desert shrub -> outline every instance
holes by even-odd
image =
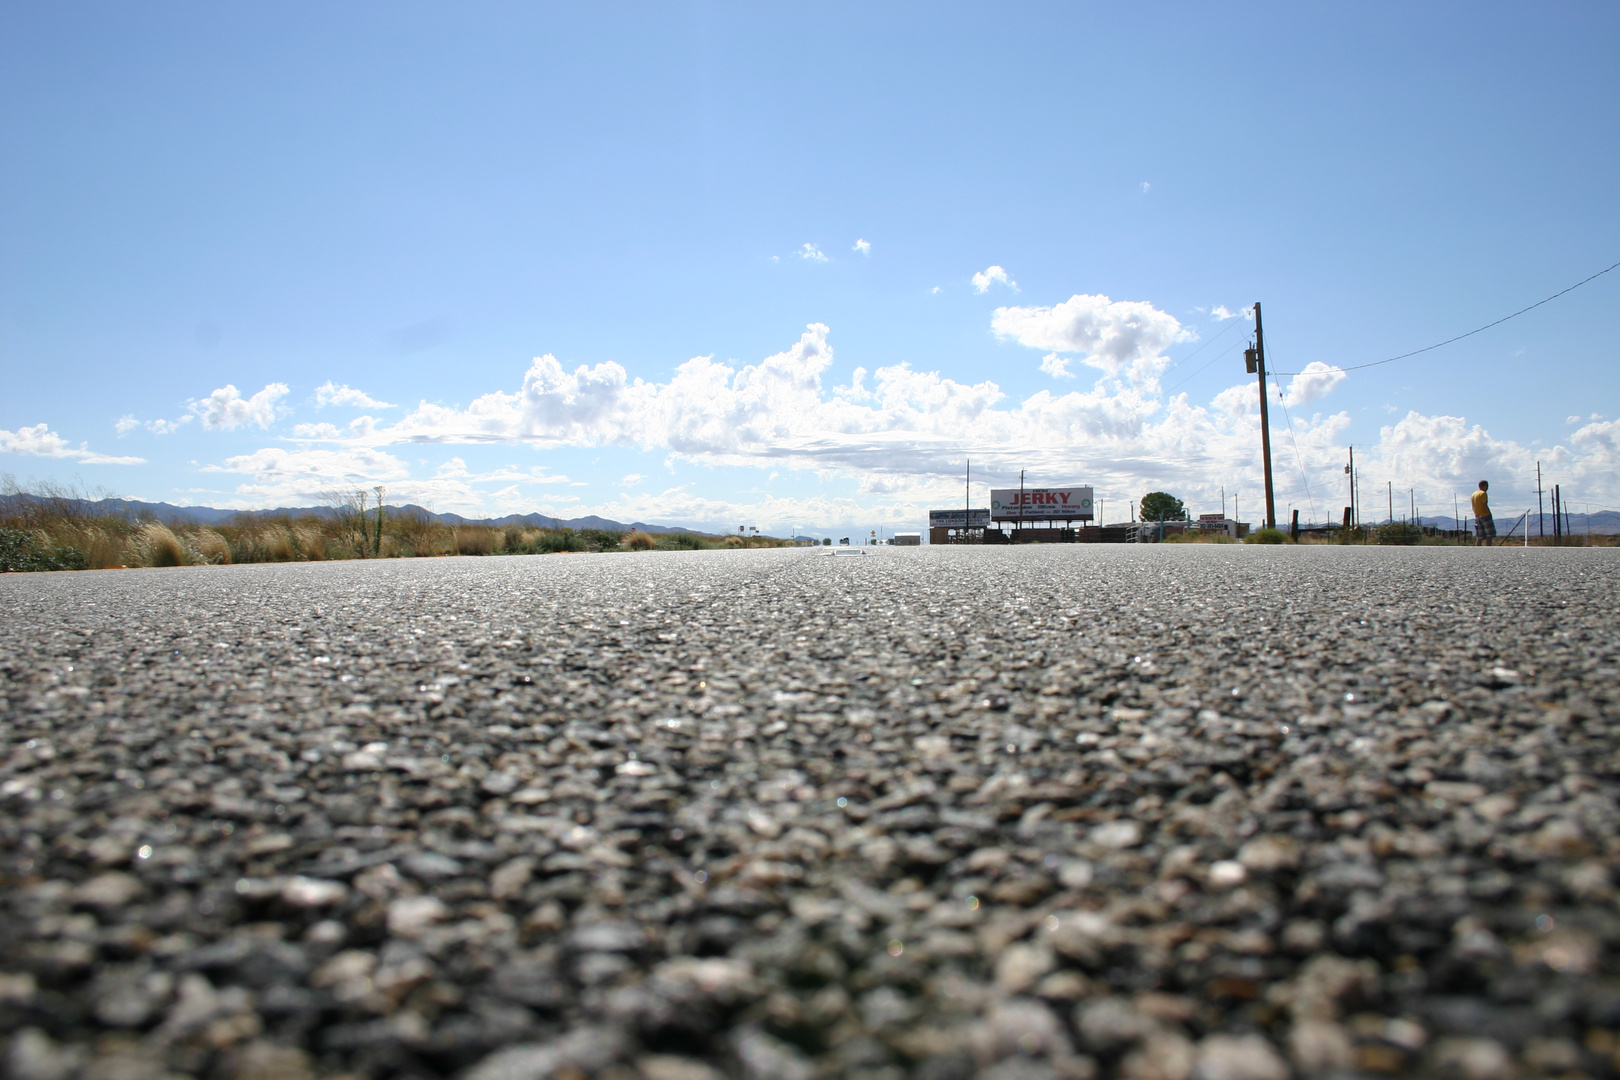
[[[167,526],[155,521],[149,521],[142,525],[135,539],[134,547],[139,563],[149,567],[171,567],[188,565],[190,561],[184,545]]]
[[[285,562],[305,557],[298,552],[290,520],[286,517],[250,517],[245,515],[237,518],[233,524],[215,529],[228,541],[230,560],[237,563]]]
[[[88,557],[77,549],[58,545],[42,534],[16,529],[0,528],[0,572],[26,572],[87,569],[90,564]]]
[[[1407,546],[1417,544],[1422,538],[1422,531],[1418,526],[1405,522],[1393,522],[1377,528],[1377,544],[1382,545],[1394,545]]]
[[[410,508],[390,511],[386,519],[388,534],[396,538],[400,551],[419,556],[433,554],[435,526],[420,508]]]
[[[625,534],[616,531],[601,529],[588,528],[578,530],[577,534],[591,551],[611,551],[620,550]]]
[[[1252,544],[1268,544],[1273,545],[1284,544],[1288,542],[1287,534],[1280,529],[1270,528],[1263,528],[1252,533],[1245,539],[1245,543]]]
[[[741,536],[731,535],[727,535],[723,541],[725,547],[730,548],[741,548],[745,546],[745,541]]]
[[[487,528],[464,527],[456,529],[455,550],[461,555],[489,555],[495,550],[495,531]]]
[[[714,543],[699,536],[685,533],[669,533],[659,537],[657,543],[659,547],[668,550],[700,550],[715,547]]]
[[[1236,542],[1228,533],[1224,532],[1190,530],[1183,533],[1166,535],[1163,542],[1168,543],[1227,544]]]
[[[334,554],[334,545],[330,543],[320,523],[310,520],[304,520],[299,522],[289,530],[295,558],[313,561],[323,561],[335,557],[347,557],[350,552],[348,548],[339,544],[338,553]]]
[[[101,525],[88,527],[82,530],[75,546],[87,556],[90,568],[102,568],[128,565],[130,559],[129,550],[130,528],[127,522],[108,522]]]
[[[284,562],[293,560],[299,556],[295,546],[295,538],[290,528],[277,526],[265,531],[263,549],[266,561]]]
[[[536,553],[579,552],[590,550],[585,541],[572,530],[566,529],[558,531],[545,531],[535,541],[533,549]]]
[[[652,535],[640,530],[636,530],[628,534],[623,541],[624,546],[631,550],[641,551],[652,550],[656,544],[656,540]]]
[[[231,551],[228,543],[223,535],[211,528],[202,528],[195,531],[189,538],[191,547],[200,561],[212,564],[222,564],[231,562]]]
[[[501,550],[510,553],[516,553],[525,550],[523,539],[525,531],[519,526],[514,524],[506,526],[502,534]]]

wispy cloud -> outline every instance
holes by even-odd
[[[802,259],[818,262],[830,262],[830,257],[820,250],[818,246],[812,243],[804,243],[797,253]]]
[[[858,239],[851,249],[864,256],[869,256],[871,251],[871,246],[870,242],[864,239]]]
[[[992,283],[999,282],[1017,292],[1018,286],[1010,277],[1005,269],[999,265],[991,265],[986,270],[974,274],[971,280],[976,292],[980,294],[987,292]]]
[[[1209,314],[1220,322],[1235,318],[1249,316],[1253,310],[1249,308],[1241,308],[1236,311],[1229,310],[1223,305],[1217,305],[1209,310]]]
[[[140,421],[132,414],[126,414],[114,423],[115,432],[121,437],[133,430],[143,427],[150,432],[159,435],[173,434],[192,421],[195,417],[189,414],[182,416],[175,420],[158,419],[144,422]]]
[[[146,458],[106,455],[90,450],[85,442],[74,448],[57,433],[50,430],[46,422],[29,427],[21,427],[16,432],[0,429],[0,452],[12,453],[49,458],[72,460],[91,465],[135,465],[145,463]]]
[[[389,409],[397,406],[374,399],[361,390],[345,385],[339,385],[329,380],[315,391],[316,408],[323,408],[329,406],[344,406],[373,409]]]

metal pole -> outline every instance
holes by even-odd
[[[1541,464],[1538,460],[1537,467],[1538,521],[1538,535],[1544,538],[1545,532],[1544,509],[1542,499],[1542,485]]]
[[[1392,525],[1393,521],[1392,486],[1392,481],[1387,481],[1388,516],[1387,523]]]
[[[1015,528],[1016,531],[1021,534],[1023,521],[1025,514],[1025,500],[1024,479],[1025,475],[1024,470],[1020,470],[1020,485],[1019,514]]]
[[[1276,528],[1269,426],[1267,379],[1264,356],[1261,304],[1257,301],[1254,305],[1256,352],[1260,398],[1260,408],[1266,517],[1265,528]]]

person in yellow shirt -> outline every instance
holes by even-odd
[[[1483,480],[1479,482],[1478,489],[1471,496],[1471,505],[1475,520],[1476,546],[1490,546],[1496,535],[1495,527],[1488,500],[1488,482]]]

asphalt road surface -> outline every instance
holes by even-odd
[[[464,1076],[480,1080],[685,1080],[1175,1078],[1615,1076],[1620,1070],[1620,840],[1620,550],[1088,547],[681,552],[199,568],[0,576],[0,1017],[10,1075],[21,1080]]]

